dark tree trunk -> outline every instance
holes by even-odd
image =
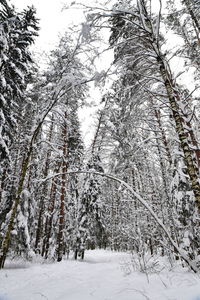
[[[40,245],[41,238],[44,232],[44,221],[45,203],[45,198],[47,194],[48,188],[48,183],[49,182],[45,181],[43,186],[42,193],[39,204],[39,212],[37,226],[35,244],[35,251],[36,253],[40,253],[41,252]],[[50,161],[51,150],[48,150],[46,157],[45,165],[44,170],[44,178],[46,178],[48,174]],[[52,114],[50,130],[49,133],[48,142],[51,143],[53,131],[54,123],[54,118]]]
[[[62,135],[63,141],[63,145],[62,150],[63,154],[62,171],[61,184],[61,188],[59,216],[59,228],[57,242],[57,261],[61,261],[62,259],[64,248],[64,238],[63,234],[65,223],[65,207],[66,187],[66,174],[65,174],[67,171],[67,140],[67,114],[65,111],[65,123],[63,129]]]

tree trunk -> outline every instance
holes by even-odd
[[[39,211],[37,227],[36,233],[35,246],[35,251],[36,253],[40,253],[40,241],[44,230],[43,229],[44,221],[43,221],[45,209],[45,198],[47,194],[48,188],[48,183],[46,182],[44,182],[42,193],[39,204]],[[49,170],[49,166],[50,160],[51,150],[48,150],[47,152],[45,165],[44,172],[44,177],[47,177]],[[51,143],[53,130],[54,124],[54,117],[52,114],[50,130],[49,133],[48,142]]]
[[[24,161],[22,165],[22,171],[20,177],[20,179],[16,195],[16,198],[15,198],[13,207],[11,211],[10,221],[9,222],[8,227],[3,240],[2,243],[0,255],[0,268],[1,270],[4,266],[5,261],[9,247],[11,231],[13,230],[13,226],[17,211],[18,206],[20,202],[21,195],[23,188],[23,186],[27,171],[30,157],[32,152],[32,146],[31,146]]]
[[[195,32],[197,36],[198,41],[200,42],[199,33],[200,35],[200,25],[199,21],[194,12],[192,8],[192,2],[191,4],[190,0],[182,0],[186,7],[190,15],[193,22],[193,27],[194,25]]]
[[[67,162],[66,163],[67,156],[67,114],[65,111],[65,122],[62,134],[63,141],[63,145],[62,149],[63,153],[62,172],[63,172],[61,179],[61,191],[60,200],[59,219],[59,228],[57,242],[57,261],[61,261],[62,259],[64,247],[64,238],[63,234],[65,222],[65,207],[66,187],[66,182]]]
[[[165,148],[168,159],[170,166],[172,163],[172,159],[170,150],[168,142],[166,137],[165,132],[162,125],[160,115],[160,111],[159,111],[155,108],[154,107],[154,112],[158,125],[159,129],[161,133],[161,139]],[[150,102],[153,104],[153,101]]]
[[[42,120],[38,125],[35,130],[30,141],[29,147],[26,156],[23,161],[22,164],[20,177],[16,194],[11,212],[11,214],[7,230],[3,239],[0,251],[0,268],[1,270],[4,266],[5,261],[9,247],[11,231],[13,230],[13,227],[15,219],[17,213],[17,209],[20,202],[21,196],[23,189],[24,183],[27,173],[29,162],[32,154],[33,148],[33,144],[39,133],[41,127],[46,116],[48,112],[44,115],[44,116]]]
[[[0,202],[1,204],[3,189],[4,191],[5,179],[6,179],[7,167],[5,167],[2,174],[0,188]]]
[[[50,200],[48,210],[48,214],[46,218],[45,226],[45,230],[44,235],[45,235],[43,243],[42,252],[42,256],[45,256],[46,260],[48,257],[48,253],[50,245],[50,240],[52,227],[53,219],[53,214],[55,206],[56,195],[57,187],[58,180],[54,179],[53,179],[51,187],[50,198]],[[60,168],[60,165],[56,170],[55,172],[58,173]]]
[[[196,201],[195,201],[199,212],[200,214],[200,188],[198,172],[197,167],[197,162],[194,157],[193,153],[195,153],[191,149],[188,142],[187,133],[184,128],[183,120],[180,114],[180,112],[178,102],[175,96],[177,93],[177,88],[176,91],[173,85],[173,81],[167,69],[166,69],[164,61],[159,57],[157,59],[160,66],[160,72],[164,81],[164,83],[168,96],[170,105],[172,110],[173,118],[175,122],[176,127],[176,131],[178,135],[180,143],[180,145],[184,155],[184,158],[187,170],[187,174],[189,175],[190,180],[192,189],[194,193]]]

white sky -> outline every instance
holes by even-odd
[[[36,45],[38,49],[45,50],[45,51],[53,49],[54,45],[58,42],[58,35],[63,33],[72,23],[81,23],[81,21],[84,21],[84,16],[81,10],[77,11],[76,9],[64,10],[62,11],[64,4],[69,4],[73,1],[69,0],[63,1],[65,0],[12,0],[12,2],[17,9],[21,10],[29,6],[34,5],[37,11],[37,17],[40,19],[39,24],[40,28],[39,36],[36,41]]]

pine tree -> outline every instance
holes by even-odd
[[[103,245],[103,241],[105,236],[105,225],[103,221],[103,204],[101,198],[101,189],[102,183],[94,174],[90,174],[84,178],[82,190],[79,197],[77,217],[75,230],[74,253],[75,260],[79,255],[83,260],[85,249],[92,247],[93,248]],[[90,171],[95,171],[103,173],[103,169],[100,160],[99,156],[97,154],[93,154],[87,165],[87,169]]]

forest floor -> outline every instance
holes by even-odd
[[[146,267],[149,268],[150,275],[138,271],[139,262],[137,258],[125,253],[114,252],[103,250],[95,250],[91,251],[87,251],[83,261],[75,261],[71,259],[56,263],[49,263],[37,260],[33,263],[29,263],[18,260],[7,261],[4,270],[0,271],[0,300],[104,300],[178,300],[200,300],[200,278],[195,274],[180,266],[172,267],[162,258],[150,260],[146,263]]]

